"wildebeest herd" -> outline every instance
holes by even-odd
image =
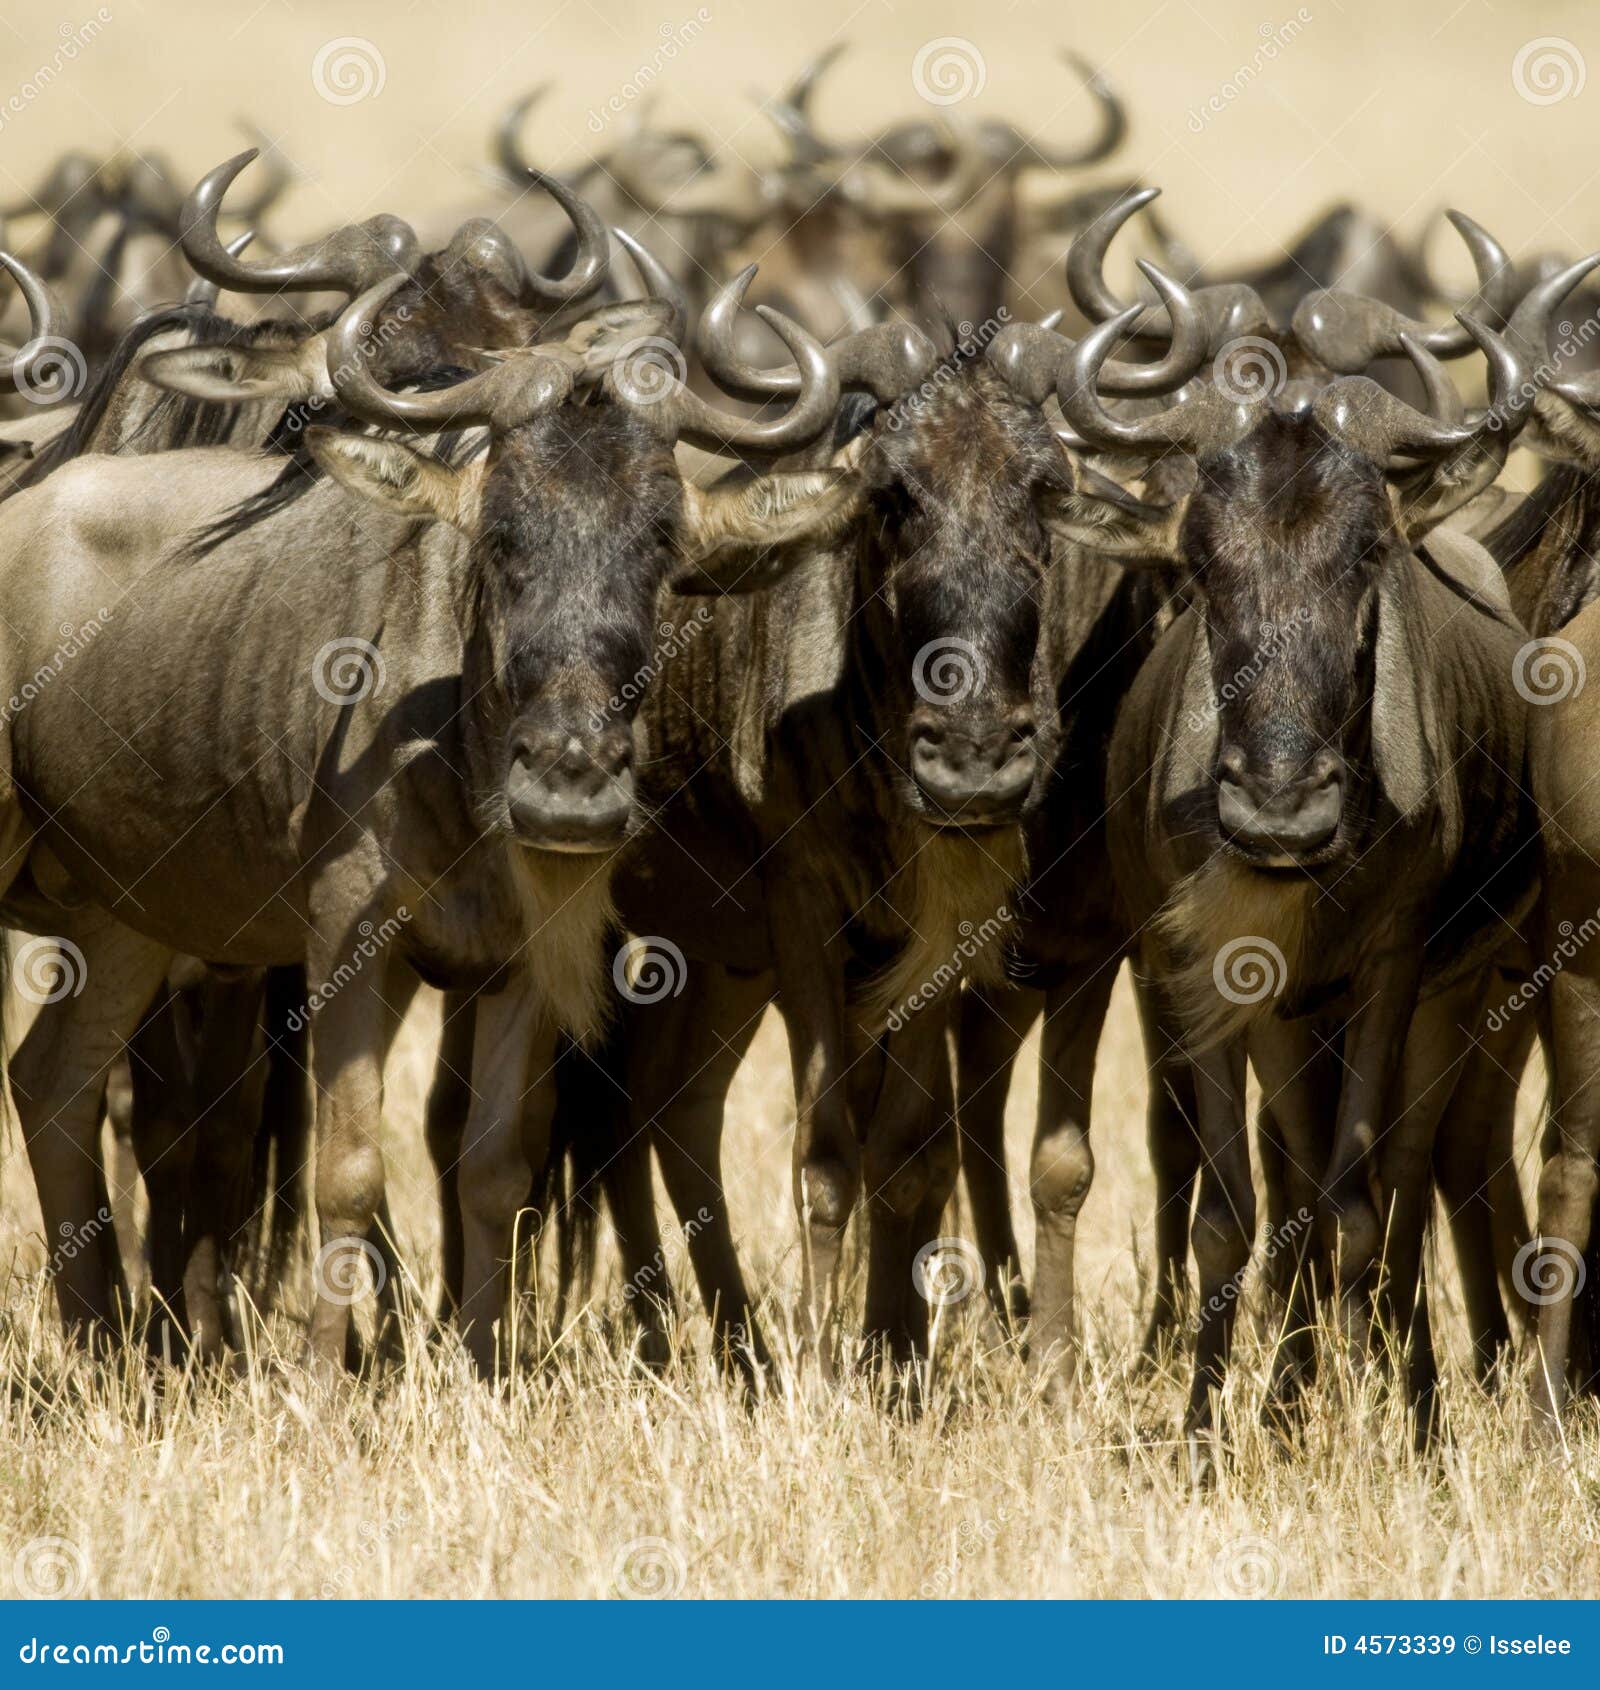
[[[4,910],[14,954],[9,1079],[46,1227],[61,1318],[82,1341],[228,1346],[246,1254],[258,1298],[286,1269],[303,1174],[318,1245],[309,1352],[321,1370],[348,1365],[354,1256],[394,1267],[381,1153],[385,1054],[420,982],[446,994],[425,1136],[440,1180],[442,1315],[486,1375],[508,1364],[511,1275],[525,1212],[605,1195],[647,1359],[672,1308],[652,1195],[652,1149],[727,1366],[752,1378],[771,1365],[727,1213],[720,1147],[727,1088],[770,1002],[792,1053],[800,1332],[825,1375],[836,1368],[840,1250],[859,1206],[868,1240],[863,1353],[897,1369],[926,1353],[932,1246],[963,1174],[989,1296],[1050,1389],[1070,1386],[1078,1353],[1075,1224],[1092,1185],[1091,1082],[1114,978],[1129,964],[1146,1044],[1158,1267],[1146,1351],[1194,1340],[1188,1435],[1211,1435],[1257,1223],[1245,1076],[1252,1069],[1277,1348],[1267,1410],[1291,1426],[1325,1331],[1398,1370],[1425,1436],[1436,1393],[1423,1246],[1439,1196],[1484,1385],[1521,1333],[1542,1425],[1600,1368],[1591,1270],[1600,1102],[1600,798],[1590,796],[1600,381],[1588,366],[1595,258],[1514,260],[1484,228],[1452,213],[1478,281],[1454,300],[1421,258],[1349,206],[1327,213],[1273,265],[1224,277],[1186,254],[1137,181],[1084,185],[1126,136],[1121,102],[1084,66],[1099,132],[1077,152],[1050,151],[1009,123],[905,122],[847,143],[820,134],[810,109],[824,58],[768,104],[787,156],[759,172],[640,117],[586,167],[558,177],[527,163],[522,100],[495,133],[504,200],[431,238],[384,214],[277,251],[260,230],[282,175],[238,203],[246,152],[181,192],[158,160],[65,158],[13,225],[43,230],[3,263],[30,320],[8,352],[0,543]],[[1001,1130],[1011,1068],[1041,1015],[1032,1286],[1022,1285]],[[128,1137],[147,1193],[149,1309],[133,1310],[103,1207],[106,1109]],[[1539,1039],[1553,1079],[1533,1235],[1511,1159],[1517,1085]],[[1505,482],[1512,448],[1552,464],[1529,495]]]

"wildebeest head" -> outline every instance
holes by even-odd
[[[1105,356],[1119,336],[1150,320],[1134,307],[1107,318],[1072,351],[1061,372],[1060,397],[1067,420],[1088,445],[1127,456],[1189,459],[1188,490],[1164,505],[1097,513],[1080,524],[1085,543],[1173,570],[1200,621],[1185,697],[1172,703],[1183,726],[1188,777],[1203,766],[1213,800],[1208,823],[1228,848],[1257,866],[1311,868],[1356,850],[1367,822],[1415,815],[1435,785],[1438,713],[1427,652],[1418,645],[1407,554],[1448,514],[1491,483],[1533,405],[1539,384],[1528,350],[1591,260],[1536,288],[1517,306],[1503,340],[1464,315],[1460,325],[1436,330],[1358,295],[1321,293],[1302,303],[1287,334],[1255,317],[1255,383],[1224,357],[1217,336],[1254,312],[1237,285],[1207,309],[1148,265],[1145,273],[1163,284],[1174,344],[1198,322],[1200,357],[1217,360],[1165,410],[1137,417],[1113,414],[1100,399]],[[1475,344],[1490,364],[1490,404],[1470,418],[1434,354],[1453,356]],[[1429,401],[1420,411],[1352,370],[1397,351],[1410,358]]]
[[[633,816],[633,716],[653,659],[657,589],[675,568],[720,591],[758,583],[707,579],[730,550],[758,551],[809,526],[824,527],[848,496],[848,475],[834,470],[767,475],[729,494],[707,494],[684,485],[673,457],[675,441],[775,456],[813,439],[831,426],[839,397],[838,381],[817,343],[787,319],[766,314],[800,366],[799,391],[784,417],[760,422],[723,413],[681,383],[683,316],[676,298],[657,297],[599,307],[576,322],[563,339],[515,352],[456,385],[424,393],[395,393],[376,381],[364,352],[363,324],[406,279],[395,275],[355,301],[329,334],[329,379],[344,409],[361,419],[423,433],[477,427],[482,451],[458,467],[390,438],[316,428],[307,440],[321,467],[363,498],[459,529],[470,549],[463,667],[464,719],[482,811],[489,823],[532,848],[559,851],[606,851],[620,843]],[[643,250],[632,247],[649,282],[663,274]]]

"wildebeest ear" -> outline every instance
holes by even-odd
[[[1401,818],[1414,817],[1437,793],[1441,799],[1440,713],[1411,573],[1417,566],[1408,553],[1386,556],[1378,571],[1371,742],[1379,785]]]
[[[864,490],[856,470],[835,466],[826,469],[764,474],[742,485],[701,489],[686,485],[677,548],[682,563],[671,584],[682,593],[738,594],[759,590],[782,578],[805,557],[838,538],[859,510]]]
[[[182,396],[217,403],[271,399],[286,402],[335,398],[326,370],[326,346],[320,334],[295,347],[247,347],[201,346],[171,349],[150,354],[136,366],[140,375],[154,384]]]
[[[1128,566],[1170,567],[1182,561],[1179,537],[1187,502],[1184,498],[1164,505],[1142,501],[1117,483],[1081,464],[1071,464],[1071,485],[1051,489],[1041,496],[1041,519],[1057,538]]]
[[[418,452],[401,442],[320,427],[307,430],[306,445],[321,468],[350,492],[379,506],[412,516],[433,517],[469,532],[475,519],[480,478],[478,464],[458,471]]]

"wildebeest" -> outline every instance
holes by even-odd
[[[1402,1108],[1407,1062],[1448,1064],[1454,991],[1475,1015],[1483,970],[1531,900],[1538,878],[1523,772],[1525,708],[1509,677],[1521,633],[1509,611],[1425,545],[1431,529],[1494,479],[1538,389],[1513,347],[1533,338],[1587,264],[1545,285],[1519,307],[1509,344],[1467,318],[1461,330],[1432,331],[1357,296],[1317,296],[1300,306],[1285,350],[1290,377],[1279,394],[1247,396],[1223,383],[1187,390],[1167,411],[1135,420],[1110,415],[1095,393],[1098,363],[1138,316],[1136,307],[1101,325],[1080,343],[1061,397],[1070,424],[1092,445],[1141,457],[1179,450],[1195,459],[1195,484],[1121,542],[1127,551],[1177,572],[1189,602],[1135,682],[1112,737],[1108,794],[1113,852],[1147,966],[1173,1002],[1194,1067],[1202,1164],[1192,1235],[1202,1296],[1188,1431],[1210,1430],[1255,1216],[1242,1108],[1247,1047],[1290,1158],[1291,1199],[1305,1191],[1355,1338],[1381,1266],[1381,1307],[1403,1342],[1411,1339],[1435,1110]],[[1423,341],[1454,354],[1467,334],[1486,352],[1492,403],[1470,419]],[[1326,377],[1398,348],[1412,358],[1431,404],[1421,413],[1362,376]],[[1310,1363],[1305,1275],[1299,1274],[1274,1382],[1275,1396],[1290,1397]],[[1317,1047],[1314,1016],[1343,1051],[1343,1077],[1333,1094],[1305,1095]],[[1431,1351],[1419,1340],[1410,1361],[1414,1394],[1430,1383]],[[1420,998],[1419,1023],[1442,1022],[1406,1044]]]
[[[370,371],[361,327],[407,279],[401,273],[361,295],[328,337],[327,374],[345,412],[416,432],[488,429],[466,461],[424,455],[396,439],[318,428],[307,439],[329,480],[195,557],[183,545],[191,526],[261,493],[272,464],[226,448],[75,461],[11,502],[0,522],[9,665],[28,671],[68,610],[106,606],[112,626],[76,664],[72,685],[48,688],[8,725],[5,877],[25,907],[69,895],[108,912],[91,932],[86,990],[46,1006],[16,1060],[28,1080],[24,1130],[51,1228],[82,1214],[103,1069],[157,988],[173,949],[235,967],[306,960],[317,1101],[317,1207],[325,1258],[364,1236],[383,1186],[376,1129],[395,968],[441,983],[501,988],[481,1004],[460,1185],[469,1267],[462,1316],[474,1357],[489,1367],[511,1217],[526,1191],[528,1162],[515,1136],[528,1061],[564,1027],[588,1033],[601,1003],[609,859],[632,817],[631,709],[589,720],[649,659],[658,579],[734,546],[825,519],[841,497],[838,475],[773,476],[721,496],[684,487],[671,458],[674,439],[770,454],[829,425],[838,386],[820,350],[794,324],[776,322],[805,375],[793,406],[773,422],[728,417],[678,386],[646,391],[618,355],[642,341],[670,345],[683,327],[659,300],[601,308],[553,339],[437,392],[391,392]],[[349,1308],[323,1278],[310,1336],[319,1362],[341,1360]],[[57,1281],[64,1315],[74,1323],[106,1315],[103,1285],[73,1263]]]

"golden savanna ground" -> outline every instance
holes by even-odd
[[[687,1316],[673,1364],[657,1378],[632,1368],[615,1265],[538,1365],[501,1395],[478,1386],[455,1351],[429,1349],[413,1325],[409,1366],[330,1403],[298,1371],[303,1281],[239,1366],[219,1372],[94,1369],[63,1353],[39,1268],[47,1253],[20,1144],[7,1133],[0,1183],[0,1596],[57,1588],[98,1596],[535,1595],[1592,1596],[1600,1593],[1600,1426],[1590,1410],[1574,1416],[1566,1465],[1530,1441],[1522,1376],[1488,1400],[1466,1374],[1450,1249],[1436,1251],[1448,1432],[1434,1456],[1418,1458],[1383,1382],[1331,1368],[1292,1454],[1256,1430],[1267,1352],[1255,1319],[1245,1321],[1229,1402],[1232,1448],[1213,1492],[1193,1492],[1176,1438],[1188,1363],[1142,1378],[1132,1365],[1147,1306],[1153,1196],[1143,1143],[1144,1076],[1130,1003],[1118,992],[1095,1091],[1096,1182],[1079,1227],[1088,1355],[1076,1403],[1045,1405],[973,1301],[944,1316],[921,1418],[887,1416],[859,1383],[834,1392],[789,1369],[752,1411],[712,1373],[704,1318]],[[1534,37],[1561,37],[1600,72],[1600,23],[1591,7],[1312,1],[1309,18],[1270,60],[1257,49],[1297,9],[1249,0],[1111,8],[926,4],[719,5],[702,30],[659,74],[663,112],[752,157],[772,146],[743,89],[768,85],[835,33],[857,44],[822,100],[822,117],[847,133],[920,109],[909,71],[924,41],[956,34],[980,48],[987,81],[968,111],[1030,114],[1051,137],[1081,133],[1087,114],[1045,53],[1061,41],[1100,61],[1130,100],[1136,127],[1118,168],[1164,185],[1173,220],[1192,246],[1223,261],[1263,255],[1334,196],[1354,198],[1409,229],[1442,203],[1467,208],[1518,250],[1600,242],[1593,138],[1600,87],[1542,105],[1518,92],[1512,66]],[[263,118],[313,178],[297,189],[283,223],[292,232],[385,209],[432,214],[487,192],[470,174],[499,105],[537,80],[557,82],[530,143],[563,164],[594,144],[586,114],[626,85],[692,5],[455,6],[110,0],[111,22],[19,109],[0,104],[0,188],[15,199],[64,145],[161,147],[190,175],[234,149],[233,114]],[[776,1333],[800,1275],[787,1169],[793,1108],[779,1031],[769,1019],[734,1090],[726,1158],[736,1231]],[[436,1010],[425,1001],[404,1034],[389,1075],[388,1148],[401,1247],[431,1297],[437,1216],[417,1130]],[[0,103],[94,7],[0,18]],[[310,68],[325,42],[349,35],[379,50],[382,92],[344,106],[319,95]],[[1034,1097],[1031,1044],[1008,1113],[1014,1202],[1031,1237],[1025,1176]],[[1531,1197],[1542,1076],[1526,1084],[1517,1154]],[[685,1306],[694,1306],[678,1233],[668,1227],[669,1254]]]

